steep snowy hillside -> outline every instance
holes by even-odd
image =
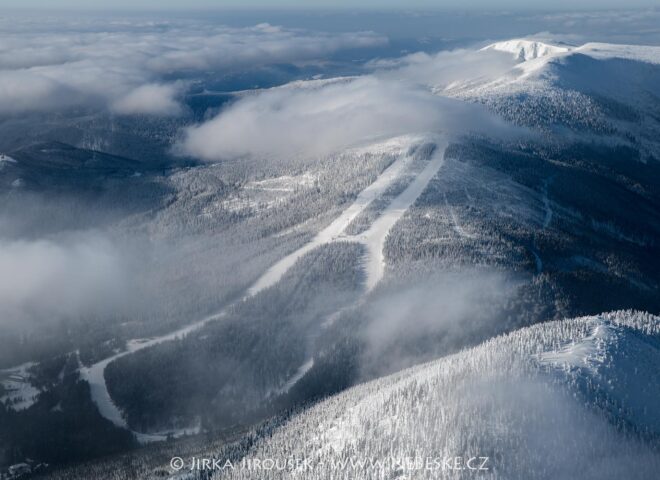
[[[269,437],[257,441],[240,465],[264,459],[306,459],[306,466],[287,471],[264,470],[254,471],[236,466],[217,473],[217,478],[362,478],[463,478],[550,479],[570,478],[595,479],[650,479],[660,466],[660,371],[660,318],[645,313],[620,312],[547,323],[510,333],[455,355],[350,389],[301,413]],[[410,459],[422,459],[422,466],[405,464]],[[429,465],[427,458],[442,459],[443,463]],[[489,470],[477,471],[476,465]]]

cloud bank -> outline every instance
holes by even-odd
[[[497,52],[491,53],[458,51],[436,55],[419,54],[392,61],[372,63],[375,73],[356,78],[347,78],[342,81],[300,82],[246,96],[209,121],[187,129],[178,148],[178,152],[210,161],[248,156],[324,155],[368,140],[410,133],[439,132],[463,133],[473,131],[495,134],[506,130],[504,124],[481,108],[442,96],[442,89],[453,82],[500,75],[513,65],[512,60]]]
[[[462,272],[440,273],[427,279],[423,283],[391,292],[385,297],[378,298],[368,309],[369,323],[362,336],[367,348],[362,360],[363,373],[367,376],[380,375],[384,372],[393,372],[418,363],[422,360],[453,352],[489,337],[501,323],[504,307],[513,299],[521,281],[507,273],[494,270],[467,270]]]
[[[106,240],[97,236],[88,235],[61,241],[47,240],[0,241],[0,328],[32,328],[40,322],[56,320],[62,318],[79,318],[83,316],[93,316],[113,311],[118,311],[126,292],[127,277],[119,252]]]
[[[114,112],[126,115],[139,114],[160,115],[162,116],[175,115],[181,112],[181,107],[176,98],[178,90],[176,85],[148,84],[138,87],[116,101],[111,108]]]
[[[176,80],[189,79],[201,73],[215,72],[220,75],[236,69],[281,63],[294,63],[321,59],[340,50],[378,46],[387,43],[386,37],[367,32],[327,34],[260,24],[253,27],[239,28],[220,26],[210,23],[186,21],[176,22],[141,22],[137,20],[122,22],[67,21],[62,24],[52,24],[43,19],[39,22],[7,18],[0,21],[0,115],[48,111],[71,107],[108,108],[119,114],[173,115],[180,112],[177,96],[184,85]]]

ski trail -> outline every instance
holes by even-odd
[[[543,193],[543,200],[545,211],[545,215],[543,223],[543,227],[544,229],[548,228],[552,220],[553,215],[553,211],[551,207],[550,202],[548,195],[548,187],[551,180],[547,180],[545,183]]]
[[[80,369],[80,375],[81,379],[87,381],[90,387],[90,394],[101,415],[115,425],[122,428],[129,428],[121,412],[111,398],[105,384],[104,373],[106,366],[113,361],[127,354],[123,353],[108,358],[89,367]]]
[[[338,238],[350,223],[374,200],[382,195],[389,187],[396,178],[400,177],[404,169],[412,161],[410,156],[403,154],[392,164],[371,184],[362,191],[353,203],[345,210],[328,226],[320,232],[307,244],[283,258],[268,269],[255,283],[248,291],[246,297],[253,296],[263,290],[276,284],[282,277],[296,262],[300,258],[315,248],[331,242]]]
[[[384,275],[385,263],[383,249],[387,236],[394,225],[414,203],[421,194],[438,171],[444,162],[444,153],[447,145],[446,141],[436,145],[436,150],[431,159],[423,170],[400,195],[393,200],[382,214],[361,237],[368,250],[368,257],[366,263],[366,292],[371,291]]]
[[[467,232],[462,226],[458,219],[454,210],[450,205],[448,201],[446,193],[444,195],[444,201],[445,205],[449,212],[452,219],[453,224],[455,232],[459,235],[463,237],[472,239],[476,237],[475,235]]]
[[[539,274],[543,272],[543,263],[541,258],[539,254],[534,247],[533,248],[532,246],[531,251],[534,257],[537,274]]]
[[[302,364],[293,376],[289,378],[283,386],[276,391],[279,394],[287,393],[314,365],[314,357],[310,357],[303,365]]]
[[[383,247],[389,231],[421,194],[442,165],[447,142],[443,140],[436,143],[436,150],[423,171],[410,183],[406,189],[391,202],[367,231],[358,236],[350,236],[342,235],[347,226],[374,200],[383,195],[395,179],[399,178],[412,161],[412,156],[403,153],[371,184],[364,189],[350,206],[345,210],[328,226],[316,235],[313,240],[274,264],[249,288],[244,300],[276,284],[298,259],[317,247],[336,241],[354,241],[364,243],[367,249],[365,293],[369,292],[383,277],[385,264],[383,253]],[[98,362],[89,367],[80,367],[80,377],[89,383],[91,396],[101,415],[118,427],[129,429],[141,443],[165,440],[169,434],[174,437],[194,432],[199,429],[182,430],[157,434],[147,434],[130,430],[122,412],[112,399],[107,387],[104,374],[107,365],[122,357],[159,344],[181,338],[226,315],[231,304],[219,312],[165,335],[128,341],[126,350]],[[313,364],[313,358],[305,362],[298,371],[286,384],[288,389],[299,380]]]
[[[365,285],[365,291],[360,300],[350,306],[354,306],[365,300],[364,296],[372,290],[384,276],[385,262],[383,251],[385,241],[391,229],[419,197],[436,174],[444,162],[444,155],[447,145],[447,141],[436,141],[436,150],[424,169],[408,186],[405,190],[394,199],[390,203],[366,232],[353,236],[336,236],[330,241],[353,241],[365,244],[367,248],[365,267],[366,278]],[[286,383],[282,391],[287,391],[300,380],[313,365],[313,357],[310,357]],[[323,328],[329,328],[349,306],[347,306],[328,316],[321,326]]]
[[[549,184],[553,181],[553,177],[550,177],[543,182],[543,196],[542,200],[544,205],[545,212],[542,227],[543,230],[547,229],[550,225],[553,217],[553,212],[549,198],[548,192]],[[536,235],[535,235],[532,242],[531,251],[535,259],[537,275],[543,272],[543,263],[539,252],[536,247]]]
[[[379,175],[377,179],[360,193],[354,202],[335,219],[331,224],[316,235],[312,241],[282,259],[272,266],[249,288],[244,300],[277,283],[299,258],[315,248],[333,241],[338,238],[355,217],[359,215],[374,199],[379,198],[402,173],[413,160],[410,156],[402,152],[396,160]],[[218,319],[226,315],[230,305],[218,313],[209,316],[175,331],[164,335],[150,338],[136,339],[128,341],[126,350],[98,362],[89,367],[80,367],[80,377],[89,383],[91,396],[101,415],[119,427],[128,429],[128,425],[121,411],[112,399],[107,387],[104,374],[106,366],[122,357],[159,344],[181,338],[201,328],[207,323]],[[146,434],[131,430],[142,443],[167,439],[167,434]],[[182,430],[180,434],[189,432]]]
[[[92,365],[88,367],[79,368],[81,379],[87,381],[90,387],[90,395],[101,415],[118,427],[130,430],[136,437],[140,443],[145,443],[166,440],[169,434],[174,437],[196,432],[199,428],[182,430],[175,432],[168,432],[161,434],[146,434],[129,429],[122,412],[112,399],[108,390],[104,375],[105,369],[112,362],[122,357],[159,344],[181,338],[202,327],[207,323],[221,318],[226,315],[227,308],[220,312],[206,317],[201,320],[186,326],[175,331],[161,336],[141,339],[134,339],[127,342],[127,349]]]

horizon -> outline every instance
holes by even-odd
[[[114,2],[109,6],[102,0],[74,0],[59,2],[55,5],[48,0],[4,0],[0,4],[8,6],[3,10],[10,13],[37,10],[41,12],[60,11],[131,12],[151,13],[169,11],[307,11],[312,12],[325,11],[334,12],[338,11],[413,12],[444,12],[457,13],[461,12],[496,13],[535,12],[535,13],[613,11],[659,10],[660,6],[655,1],[639,0],[631,2],[622,2],[618,0],[603,1],[589,0],[577,3],[567,0],[555,1],[552,6],[531,4],[520,1],[499,1],[495,3],[485,0],[476,1],[466,5],[459,1],[450,0],[440,3],[427,1],[403,2],[396,0],[381,2],[363,0],[359,2],[339,1],[319,3],[311,5],[303,1],[265,3],[261,2],[230,1],[194,0],[180,4],[178,0],[159,1],[155,0],[126,1],[122,0]]]
[[[397,56],[402,52],[443,50],[518,38],[534,38],[579,45],[590,42],[647,45],[660,45],[660,30],[657,26],[660,15],[660,8],[648,8],[586,9],[583,4],[577,9],[570,10],[557,8],[550,10],[530,9],[508,10],[480,10],[472,7],[460,9],[439,6],[435,8],[353,7],[338,6],[332,9],[320,5],[295,7],[271,5],[267,7],[218,5],[211,9],[202,7],[176,8],[172,2],[169,9],[147,9],[144,4],[129,9],[116,5],[109,9],[101,9],[89,5],[85,8],[53,8],[49,9],[25,8],[4,11],[0,18],[7,33],[19,29],[28,28],[46,32],[50,29],[62,30],[121,29],[120,24],[137,20],[144,22],[160,22],[159,28],[171,28],[180,23],[202,22],[202,24],[243,28],[265,23],[282,28],[332,33],[368,31],[387,36],[392,47],[389,52],[381,48],[375,56]],[[147,23],[130,28],[145,29]],[[68,20],[76,19],[83,21],[73,23]],[[40,21],[49,16],[47,23]]]

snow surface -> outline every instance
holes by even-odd
[[[514,39],[509,41],[498,42],[487,46],[482,49],[483,51],[492,50],[511,53],[518,61],[526,61],[548,56],[569,52],[573,48],[566,46],[562,46],[549,44],[538,41],[527,39]]]
[[[642,161],[657,157],[657,152],[660,147],[660,125],[655,110],[660,93],[660,46],[622,45],[599,43],[589,43],[575,47],[549,42],[540,42],[534,39],[517,39],[488,45],[482,51],[507,52],[519,60],[511,68],[495,77],[484,77],[455,82],[449,86],[433,85],[428,86],[436,94],[484,104],[491,110],[513,123],[543,130],[566,127],[582,134],[597,134],[603,142],[630,145],[640,150]]]
[[[608,93],[612,94],[625,95],[627,100],[634,104],[638,93],[634,90],[639,83],[654,82],[651,78],[636,78],[650,74],[643,64],[660,65],[660,47],[653,46],[623,45],[600,43],[588,43],[578,47],[540,42],[533,39],[516,39],[488,45],[480,50],[485,51],[510,52],[519,62],[506,74],[499,78],[481,81],[459,82],[449,88],[438,91],[465,98],[485,98],[493,95],[512,94],[521,91],[544,93],[550,87],[560,87],[567,90],[574,89],[581,92],[597,91],[605,87],[612,87]],[[629,60],[638,64],[624,67],[615,63],[602,62],[597,68],[582,68],[583,63],[579,57],[602,61]],[[617,77],[623,73],[628,77],[627,89],[620,88]]]
[[[461,82],[437,92],[473,101],[494,102],[505,99],[503,104],[506,109],[508,99],[516,99],[517,94],[524,92],[555,108],[554,99],[561,110],[567,106],[576,110],[567,112],[572,118],[583,114],[591,121],[596,111],[585,92],[612,95],[624,95],[623,101],[639,106],[644,100],[633,87],[628,93],[612,90],[609,72],[616,76],[622,68],[602,61],[600,78],[592,78],[581,71],[584,58],[597,60],[618,59],[633,60],[641,65],[628,66],[625,72],[640,89],[659,89],[653,78],[648,78],[646,66],[660,63],[660,47],[645,47],[591,43],[577,47],[541,42],[531,39],[516,39],[490,45],[482,50],[512,53],[519,61],[504,77],[493,80]],[[322,245],[336,241],[358,241],[368,246],[365,262],[367,292],[376,286],[384,274],[383,245],[391,228],[415,201],[442,165],[446,141],[432,138],[439,148],[424,169],[399,196],[392,201],[364,233],[353,236],[345,233],[350,223],[406,173],[412,162],[409,147],[423,137],[406,136],[363,147],[363,151],[395,153],[398,158],[375,181],[361,192],[353,203],[308,243],[275,263],[250,287],[245,298],[249,298],[276,284],[303,255]],[[224,315],[223,311],[175,332],[156,338],[130,341],[128,350],[81,371],[92,387],[93,398],[103,415],[118,425],[125,426],[123,416],[108,394],[103,374],[106,365],[121,356],[182,336]],[[249,188],[279,195],[288,193],[297,186],[308,186],[314,179],[303,175],[299,177],[285,177],[253,182]],[[550,225],[553,215],[551,201],[544,195],[545,217],[542,221],[545,228]],[[469,237],[469,232],[463,227],[450,209],[456,232]],[[533,251],[539,272],[543,271],[543,262],[537,252]],[[323,85],[332,80],[326,79],[311,84]],[[294,380],[300,370],[287,384]]]
[[[247,453],[246,460],[299,458],[313,466],[306,469],[253,472],[241,468],[217,473],[214,478],[305,479],[447,478],[560,479],[654,479],[660,465],[660,454],[654,446],[660,433],[660,371],[660,317],[634,312],[615,313],[539,324],[491,340],[475,348],[349,389],[296,415],[275,432],[257,440]],[[388,460],[418,457],[435,458],[489,456],[489,472],[447,470],[431,472],[409,468],[388,468]],[[337,469],[337,461],[352,458],[368,462]]]
[[[596,387],[599,402],[603,404],[618,421],[625,421],[643,431],[649,431],[656,435],[660,433],[660,363],[660,340],[658,336],[648,338],[630,331],[627,327],[601,319],[594,319],[588,322],[590,331],[588,335],[578,340],[574,340],[557,350],[542,353],[537,356],[540,363],[557,369],[562,375],[573,376]]]
[[[653,46],[631,45],[619,44],[599,43],[591,42],[575,49],[575,53],[582,53],[597,59],[607,59],[618,58],[632,60],[654,64],[660,64],[660,46]]]
[[[33,362],[29,362],[13,368],[0,371],[0,381],[6,393],[0,397],[0,402],[3,403],[12,410],[19,411],[27,409],[35,403],[38,395],[42,392],[30,383],[31,375],[28,370],[37,364]]]

